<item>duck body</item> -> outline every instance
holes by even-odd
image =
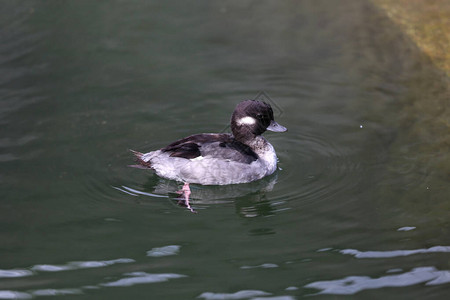
[[[222,133],[205,133],[192,135],[177,141],[159,150],[143,153],[133,151],[140,165],[154,170],[158,176],[177,181],[181,181],[187,184],[192,183],[207,185],[223,185],[243,183],[254,181],[274,173],[277,167],[277,157],[273,147],[261,134],[268,129],[279,133],[287,130],[273,120],[273,112],[270,105],[260,101],[248,100],[238,104],[232,116],[231,123],[232,134]]]

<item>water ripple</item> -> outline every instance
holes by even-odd
[[[367,289],[377,289],[387,287],[404,287],[426,282],[426,285],[437,285],[446,283],[450,283],[450,271],[444,270],[438,270],[433,267],[419,267],[411,270],[411,271],[395,275],[388,275],[377,278],[373,278],[366,276],[349,276],[342,279],[323,281],[317,281],[306,285],[305,287],[321,290],[318,294],[351,295]]]
[[[221,293],[205,292],[198,296],[198,298],[203,298],[207,300],[227,300],[242,299],[251,298],[259,296],[269,296],[272,294],[270,293],[258,290],[243,290],[235,293]]]
[[[416,229],[416,227],[412,226],[403,226],[405,227],[398,228],[397,231],[411,231]]]
[[[177,245],[171,245],[162,247],[156,248],[154,248],[149,251],[147,251],[147,256],[156,257],[169,256],[178,254],[179,250],[180,250],[181,246]]]
[[[142,284],[160,282],[168,281],[170,279],[181,278],[186,277],[186,275],[169,273],[167,274],[151,274],[144,272],[134,272],[130,273],[123,274],[128,277],[114,281],[101,284],[101,286],[110,287],[123,287],[132,286],[138,284]]]
[[[291,296],[284,295],[284,296],[265,297],[259,297],[251,298],[251,300],[293,300],[297,299]]]
[[[271,263],[265,263],[263,264],[254,266],[250,266],[246,265],[239,267],[242,269],[246,269],[263,268],[263,269],[270,268],[278,268],[279,266],[279,265]]]
[[[76,295],[81,294],[83,293],[81,289],[74,288],[72,289],[42,289],[33,291],[30,293],[34,296],[49,296],[68,295]]]
[[[172,273],[149,273],[142,271],[137,271],[120,274],[118,279],[101,283],[95,283],[91,285],[85,285],[80,287],[56,289],[52,288],[33,289],[25,291],[5,290],[0,290],[0,299],[29,299],[40,296],[70,295],[83,294],[85,290],[113,287],[126,287],[133,286],[137,284],[143,284],[163,282],[173,279],[188,277],[187,275]],[[41,264],[35,265],[27,269],[22,269],[0,270],[0,278],[16,278],[30,276],[39,276],[39,272],[52,272],[69,271],[85,269],[106,267],[117,264],[127,264],[137,262],[133,259],[127,258],[118,258],[120,259],[93,261],[75,261],[60,265]],[[147,256],[157,257],[174,255],[178,254],[181,246],[174,245],[167,246],[156,248],[147,251]],[[25,285],[29,285],[29,280]],[[108,275],[107,280],[111,279]]]
[[[338,251],[342,254],[346,254],[355,256],[357,258],[387,258],[407,256],[416,254],[433,253],[450,253],[450,246],[437,246],[425,249],[405,250],[380,251],[360,251],[353,249],[346,249]]]
[[[20,292],[16,291],[8,290],[0,290],[0,299],[31,299],[32,297],[33,296],[29,293]]]
[[[80,269],[105,267],[116,264],[131,263],[136,261],[129,258],[119,258],[119,259],[100,261],[80,261],[70,262],[64,265],[47,265],[49,264],[35,265],[30,269],[34,271],[51,272],[55,272]]]
[[[358,186],[363,177],[364,168],[359,160],[355,159],[354,150],[343,147],[334,143],[333,139],[308,133],[299,133],[295,137],[284,143],[283,148],[290,149],[289,152],[279,151],[280,165],[283,169],[280,176],[280,183],[278,187],[278,192],[276,200],[291,201],[289,200],[300,199],[305,203],[309,203],[325,200],[335,195],[352,189]]]
[[[24,277],[33,275],[33,272],[29,270],[22,270],[18,269],[8,270],[1,270],[0,268],[0,278],[7,278]]]

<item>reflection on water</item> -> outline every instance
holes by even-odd
[[[104,267],[116,264],[127,263],[131,263],[135,261],[133,259],[123,258],[118,259],[103,261],[90,261],[70,262],[64,265],[56,265],[40,264],[32,266],[29,270],[22,270],[18,269],[8,270],[0,270],[0,277],[6,278],[19,277],[23,277],[28,276],[35,275],[36,272],[58,272],[63,271],[83,269],[90,268],[97,268]]]
[[[262,268],[275,268],[280,267],[277,264],[265,263],[260,265],[254,266],[242,266],[241,269],[245,269]]]
[[[239,198],[254,193],[260,193],[268,192],[272,190],[277,181],[277,173],[260,180],[245,184],[224,185],[218,186],[205,186],[192,184],[191,189],[191,194],[190,198],[201,204],[216,203],[221,203],[231,200],[229,199]],[[179,183],[172,181],[158,178],[156,184],[155,184],[154,180],[150,179],[145,186],[146,189],[153,190],[155,194],[176,194],[180,189]],[[147,176],[153,172],[145,171]]]
[[[427,266],[415,268],[408,272],[374,278],[367,276],[348,276],[341,279],[311,282],[303,287],[310,289],[316,289],[320,290],[319,294],[350,295],[366,290],[388,287],[404,287],[424,283],[428,286],[446,284],[450,282],[450,271]],[[151,273],[144,271],[134,271],[112,276],[118,278],[114,280],[105,281],[98,283],[92,283],[78,287],[58,289],[37,289],[26,291],[0,290],[0,299],[29,299],[40,296],[82,294],[92,290],[111,287],[130,287],[135,285],[156,283],[188,277],[187,275],[175,273]],[[41,272],[69,272],[84,269],[110,267],[117,264],[134,264],[138,266],[135,259],[127,258],[120,258],[111,260],[70,262],[63,265],[55,265],[39,264],[26,269],[0,270],[0,274],[4,278],[15,278],[35,276],[39,277]],[[383,251],[359,251],[352,249],[339,250],[339,253],[352,255],[359,259],[370,258],[392,258],[416,254],[439,253],[450,253],[450,247],[444,246],[437,246],[426,249]],[[198,298],[211,299],[258,299],[255,297],[264,297],[264,299],[296,299],[288,295],[273,296],[273,293],[257,290],[243,290],[232,293],[223,293],[205,292],[199,295]],[[178,255],[181,248],[178,244],[153,248],[147,252],[147,256],[155,258]],[[264,269],[280,268],[278,264],[264,263],[260,265],[244,265],[240,267],[241,270]],[[386,273],[397,273],[403,271],[400,269],[390,269]],[[285,291],[295,291],[299,288],[288,286]],[[330,252],[331,248],[319,250],[319,252]]]
[[[30,270],[25,270],[16,269],[12,270],[0,270],[0,278],[7,278],[22,277],[29,276],[33,275],[33,272]]]
[[[217,186],[204,186],[192,184],[190,186],[191,191],[190,200],[194,210],[204,209],[211,205],[218,204],[225,204],[234,202],[237,210],[243,217],[251,217],[269,215],[281,210],[275,206],[283,205],[284,201],[275,202],[266,200],[265,194],[273,189],[277,181],[277,172],[272,175],[252,183]],[[160,178],[155,175],[150,171],[146,169],[145,174],[151,174],[148,182],[144,185],[145,191],[143,191],[123,185],[119,187],[113,186],[113,188],[128,195],[135,196],[143,196],[147,197],[147,201],[158,201],[154,198],[168,198],[181,205],[182,199],[179,195],[181,188],[180,184],[177,182]]]
[[[373,278],[366,276],[349,276],[345,278],[336,280],[312,282],[304,287],[311,288],[322,290],[318,294],[350,295],[364,290],[373,289],[378,289],[388,287],[402,287],[414,285],[421,283],[425,283],[425,285],[436,285],[450,283],[450,271],[442,271],[432,267],[419,267],[411,270],[411,271],[395,275],[388,275],[377,278]]]
[[[208,300],[226,300],[241,299],[264,300],[262,299],[271,300],[292,300],[297,299],[293,297],[285,295],[283,296],[270,296],[273,294],[258,290],[243,290],[233,293],[215,293],[209,292],[203,293],[197,298],[202,298]]]
[[[269,296],[273,294],[265,292],[264,291],[256,290],[243,290],[233,293],[219,293],[205,292],[198,296],[198,298],[202,298],[207,300],[230,299],[245,299],[252,298],[260,296]]]
[[[416,229],[416,227],[412,226],[406,226],[402,227],[396,230],[399,231],[410,231]]]
[[[157,248],[154,248],[149,251],[147,251],[147,256],[158,257],[165,256],[169,256],[178,254],[179,250],[180,250],[181,246],[177,245],[170,245],[168,246],[161,247]]]
[[[91,284],[73,288],[53,289],[41,289],[31,290],[27,292],[23,292],[8,290],[0,290],[0,299],[30,299],[39,296],[55,296],[60,295],[83,294],[87,291],[104,287],[127,287],[139,284],[143,284],[163,282],[173,279],[186,277],[186,275],[171,273],[149,273],[140,271],[126,273],[119,275],[120,279],[98,283],[92,283]],[[69,262],[63,265],[55,265],[41,264],[33,266],[27,269],[0,270],[0,277],[7,278],[15,278],[32,276],[39,277],[42,272],[67,272],[85,269],[110,267],[117,264],[135,264],[136,260],[129,258],[118,258],[120,259],[97,261],[89,261]],[[178,254],[180,246],[174,245],[166,246],[152,249],[147,252],[147,256],[158,257],[174,255]],[[25,286],[31,283],[24,283]]]
[[[450,270],[439,270],[435,267],[428,266],[415,268],[408,272],[392,275],[388,275],[377,278],[372,278],[368,276],[348,276],[342,279],[330,280],[313,282],[305,285],[305,288],[310,288],[322,290],[318,293],[320,294],[348,295],[371,289],[377,289],[387,287],[402,287],[414,285],[421,283],[425,283],[425,285],[438,285],[450,283]],[[419,254],[442,253],[450,253],[450,246],[436,246],[425,249],[405,250],[379,251],[360,251],[353,249],[349,249],[339,250],[339,253],[346,255],[352,255],[356,258],[361,259],[376,259],[395,258]],[[386,271],[386,273],[392,273],[401,272],[403,269],[391,269]],[[333,250],[330,248],[326,249],[321,249],[320,252]]]
[[[144,284],[151,283],[168,281],[169,279],[173,279],[186,277],[185,275],[175,274],[151,274],[144,272],[135,272],[129,273],[124,274],[124,278],[120,279],[116,281],[103,283],[100,285],[107,287],[123,287],[132,286],[138,284]]]
[[[89,268],[96,268],[108,266],[113,265],[119,263],[130,263],[135,261],[127,258],[121,258],[119,259],[103,261],[92,261],[70,262],[65,265],[36,265],[31,268],[31,270],[35,271],[56,272],[69,270]]]
[[[77,295],[82,294],[82,290],[80,289],[42,289],[40,290],[35,290],[27,294],[23,293],[24,294],[25,294],[27,298],[32,298],[32,296],[55,296],[62,295],[60,296],[69,295]]]
[[[348,249],[340,250],[340,253],[345,254],[353,255],[357,258],[385,258],[396,257],[407,256],[416,254],[433,253],[450,253],[450,246],[437,246],[426,249],[404,250],[380,251],[360,251],[353,249]]]

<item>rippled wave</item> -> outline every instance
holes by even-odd
[[[27,276],[36,275],[37,272],[56,272],[72,270],[76,270],[90,268],[97,268],[109,266],[116,264],[120,264],[129,263],[135,262],[135,260],[127,258],[119,258],[119,259],[100,261],[78,261],[70,262],[66,264],[62,265],[58,265],[42,264],[35,265],[28,269],[20,269],[4,270],[0,270],[0,278],[26,277]]]
[[[322,290],[318,294],[350,295],[368,289],[377,289],[387,287],[405,287],[421,283],[425,283],[427,285],[436,285],[450,283],[450,271],[446,270],[438,270],[433,267],[419,267],[411,270],[411,271],[395,275],[388,275],[377,278],[373,278],[366,276],[349,276],[342,279],[323,281],[312,282],[304,287],[311,288]]]
[[[364,177],[364,169],[359,159],[356,159],[353,151],[332,142],[332,140],[325,135],[321,136],[304,132],[299,128],[295,136],[284,142],[283,148],[288,150],[280,150],[278,155],[280,159],[280,167],[283,169],[276,200],[290,201],[293,200],[300,200],[305,204],[319,201],[323,201],[338,194],[354,189]]]
[[[169,246],[154,248],[149,251],[147,251],[147,256],[155,257],[170,256],[178,254],[179,250],[180,250],[181,246],[177,245],[169,245]]]
[[[49,272],[55,272],[71,270],[90,268],[97,268],[109,266],[116,264],[131,263],[136,261],[128,258],[120,258],[118,259],[102,261],[80,261],[70,262],[64,265],[46,265],[48,264],[40,265],[35,265],[30,269],[34,271]]]
[[[450,246],[437,246],[425,249],[405,250],[380,251],[360,251],[353,249],[348,249],[340,250],[340,253],[345,254],[352,255],[358,258],[386,258],[406,256],[417,254],[436,253],[450,253]]]
[[[198,298],[202,298],[208,300],[214,300],[225,299],[223,300],[232,299],[241,299],[252,298],[262,296],[269,296],[273,294],[266,292],[258,290],[243,290],[233,293],[221,293],[205,292],[198,296]]]
[[[270,268],[278,268],[279,266],[279,265],[271,263],[265,263],[263,264],[254,266],[250,266],[246,265],[245,266],[241,266],[241,269],[248,269],[261,268],[265,269]]]
[[[351,295],[367,289],[377,289],[387,287],[404,287],[422,283],[429,285],[437,285],[450,283],[450,270],[439,270],[432,266],[416,267],[410,271],[399,274],[382,276],[377,278],[373,278],[368,276],[350,276],[340,279],[313,282],[305,285],[305,288],[320,289],[320,294]],[[375,259],[394,258],[419,254],[442,253],[450,253],[450,246],[435,246],[430,248],[409,250],[375,251],[361,251],[353,249],[347,249],[339,250],[338,252],[345,255],[351,255],[359,259]],[[385,273],[401,272],[403,269],[390,269]],[[324,252],[334,250],[331,248],[319,249],[318,252]]]
[[[265,299],[266,300],[293,300],[297,298],[290,296],[286,295],[280,296],[270,296],[273,294],[264,291],[258,290],[243,290],[233,293],[220,293],[206,292],[201,294],[198,298],[202,298],[208,300],[227,300],[244,299],[261,300]]]
[[[104,283],[102,283],[101,286],[110,287],[123,287],[132,286],[138,284],[142,284],[160,282],[168,281],[169,279],[173,279],[186,277],[186,275],[176,274],[171,273],[165,274],[151,274],[144,272],[134,272],[130,273],[124,273],[125,278],[119,279],[120,280]]]
[[[39,296],[72,295],[77,294],[83,294],[85,290],[112,287],[127,287],[139,284],[157,283],[179,278],[187,277],[186,275],[173,273],[149,273],[142,271],[130,272],[121,274],[117,280],[111,280],[104,282],[79,287],[59,289],[48,288],[25,291],[4,290],[0,290],[0,299],[30,299]],[[48,272],[52,273],[59,272],[69,272],[84,269],[109,267],[118,264],[135,264],[136,260],[129,258],[117,258],[119,259],[94,261],[78,261],[70,262],[61,265],[39,264],[26,269],[22,269],[0,270],[0,279],[27,277],[32,276],[37,277],[43,272]],[[146,252],[147,256],[156,258],[164,256],[177,255],[181,247],[178,245],[169,245],[162,247],[154,248]],[[29,283],[24,283],[25,286]]]
[[[33,275],[33,272],[30,270],[16,269],[12,269],[14,270],[0,270],[0,278],[7,278],[24,277]]]

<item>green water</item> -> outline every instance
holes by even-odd
[[[367,1],[324,1],[169,1],[3,1],[0,8],[0,299],[25,299],[55,296],[67,299],[298,299],[309,296],[316,298],[407,299],[442,299],[448,297],[450,277],[450,203],[448,131],[441,120],[448,120],[448,82],[400,31]],[[254,183],[221,187],[191,185],[195,215],[177,204],[177,192],[182,184],[161,179],[150,172],[126,167],[134,161],[128,150],[151,151],[193,133],[226,131],[232,110],[239,101],[259,96],[274,106],[276,120],[290,130],[285,134],[265,133],[277,152],[280,170],[273,176]],[[427,103],[444,108],[439,116],[427,114]]]

